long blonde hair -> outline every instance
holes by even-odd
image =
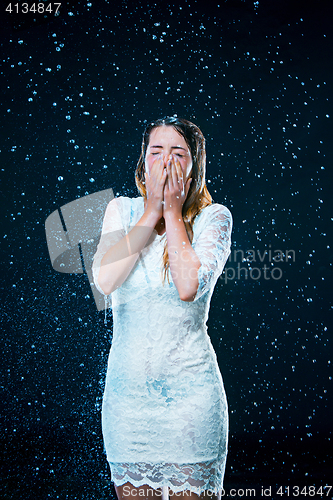
[[[160,126],[171,126],[185,139],[186,143],[190,150],[192,159],[192,170],[191,175],[192,181],[185,201],[182,210],[182,216],[189,240],[192,244],[193,234],[193,225],[195,218],[201,211],[205,207],[212,203],[212,198],[206,186],[205,180],[206,160],[205,139],[200,129],[194,124],[187,120],[175,117],[168,117],[154,121],[148,124],[144,132],[140,156],[135,173],[135,179],[138,190],[143,197],[147,200],[147,196],[144,178],[145,168],[145,158],[150,136],[152,130]],[[164,283],[166,276],[169,282],[169,260],[167,242],[165,242],[162,267],[163,281]]]

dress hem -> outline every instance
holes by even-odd
[[[153,482],[146,478],[139,481],[135,480],[130,477],[125,477],[119,481],[119,482],[112,478],[112,473],[111,475],[111,479],[115,486],[121,486],[129,482],[134,488],[138,488],[144,485],[146,485],[154,490],[159,490],[164,487],[168,487],[173,493],[179,493],[185,491],[189,491],[195,493],[199,495],[206,491],[212,492],[217,495],[223,490],[222,486],[217,487],[209,486],[204,486],[200,487],[191,485],[186,483],[180,486],[175,486],[169,481],[164,481],[160,484],[153,483]]]
[[[177,485],[173,484],[171,480],[165,477],[158,480],[154,481],[145,476],[140,479],[134,479],[130,474],[126,474],[120,478],[116,478],[112,471],[112,465],[109,461],[109,465],[111,474],[111,480],[115,486],[121,486],[129,482],[135,489],[145,485],[155,490],[160,490],[167,486],[173,493],[178,493],[186,491],[200,495],[205,491],[209,491],[217,495],[223,490],[223,484],[224,474],[218,478],[215,475],[215,482],[212,478],[201,485],[193,485],[188,480],[183,482],[183,484]]]

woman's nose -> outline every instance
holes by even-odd
[[[163,162],[166,163],[171,159],[172,159],[172,155],[170,150],[169,152],[167,152],[163,153]]]

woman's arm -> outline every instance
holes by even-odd
[[[164,169],[159,157],[153,164],[149,175],[145,176],[147,196],[147,204],[145,212],[141,218],[131,231],[115,244],[111,245],[104,254],[102,259],[97,281],[100,288],[104,294],[108,295],[121,286],[128,276],[133,268],[138,258],[140,253],[145,246],[162,214],[163,191],[167,173]],[[105,235],[106,241],[108,240],[108,235]],[[110,226],[112,228],[112,220]]]
[[[220,205],[212,206],[209,210],[209,217],[205,221],[197,238],[190,244],[182,217],[182,207],[187,195],[190,183],[190,178],[184,187],[180,166],[175,158],[173,162],[167,166],[168,178],[164,192],[165,205],[163,214],[166,224],[170,269],[173,280],[182,301],[195,301],[214,285],[218,277],[222,272],[230,253],[232,222],[232,217],[228,209]]]
[[[182,208],[187,196],[191,181],[189,178],[184,185],[182,170],[179,163],[175,156],[167,164],[167,179],[164,191],[164,204],[163,215],[165,220],[169,260],[171,275],[174,283],[178,291],[180,299],[184,301],[193,301],[198,288],[198,271],[201,265],[200,261],[193,248],[189,240],[183,220],[182,215]]]
[[[181,300],[190,302],[194,300],[198,287],[198,271],[201,265],[200,261],[193,248],[189,240],[182,217],[179,217],[171,212],[164,215],[166,227],[169,260],[171,275],[174,283],[178,291]]]
[[[117,243],[109,248],[101,260],[101,265],[98,277],[98,284],[106,296],[111,293],[116,289],[123,284],[133,268],[138,258],[140,253],[145,246],[151,235],[157,222],[156,215],[152,212],[147,210],[130,232],[126,235]]]

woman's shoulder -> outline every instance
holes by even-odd
[[[107,209],[117,208],[121,213],[141,207],[141,204],[143,207],[143,197],[138,197],[132,198],[124,196],[117,196],[112,199],[109,203]]]
[[[232,215],[229,209],[225,206],[221,204],[217,203],[213,203],[203,208],[196,218],[194,223],[206,224],[210,220],[218,220],[223,219],[224,221],[229,220],[232,222]]]
[[[142,197],[134,198],[127,197],[123,196],[118,196],[111,199],[107,206],[104,216],[103,224],[104,232],[116,226],[122,228],[130,226],[136,223],[141,216],[144,210],[144,202]]]
[[[216,235],[227,232],[230,235],[232,231],[233,221],[232,216],[230,210],[226,206],[216,203],[212,203],[201,210],[201,211],[194,221],[193,230],[193,242],[195,242],[200,235],[207,230]]]

